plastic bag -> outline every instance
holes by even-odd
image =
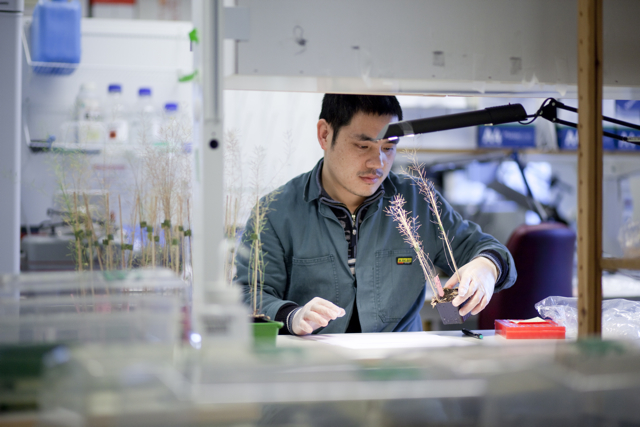
[[[620,338],[640,339],[640,302],[621,299],[612,299],[603,301],[602,306],[602,334],[603,338],[613,339]],[[550,296],[535,304],[536,309],[542,318],[550,319],[562,326],[565,326],[567,337],[576,337],[578,321],[577,298]]]

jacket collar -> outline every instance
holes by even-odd
[[[320,174],[323,166],[324,158],[322,158],[308,175],[305,184],[303,196],[305,202],[310,202],[320,198],[323,190],[320,184]],[[396,177],[395,173],[390,172],[388,177],[382,182],[383,197],[389,199],[396,195],[397,190],[391,179],[392,176]]]

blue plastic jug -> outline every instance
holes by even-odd
[[[34,64],[33,71],[40,74],[69,74],[73,72],[81,57],[81,39],[80,24],[82,15],[80,2],[76,0],[39,0],[34,10],[31,26],[31,49],[32,61],[37,62],[61,63],[69,65],[63,66],[44,66],[40,64]]]

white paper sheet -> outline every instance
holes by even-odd
[[[477,344],[468,339],[430,334],[423,332],[404,332],[400,333],[374,333],[322,335],[315,335],[303,337],[306,340],[310,340],[344,348],[356,350],[399,349],[416,348],[429,348],[453,346],[465,346]]]

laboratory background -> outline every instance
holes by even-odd
[[[172,0],[11,0],[0,3],[0,182],[3,200],[0,206],[0,425],[15,426],[383,426],[640,425],[640,189],[640,38],[634,30],[640,5],[633,1],[433,0],[416,1]],[[397,95],[406,122],[462,114],[520,103],[528,119],[499,124],[489,122],[400,137],[393,172],[404,173],[413,160],[463,218],[476,223],[512,251],[519,275],[514,287],[495,295],[485,312],[449,325],[431,305],[431,292],[420,312],[424,332],[295,337],[277,334],[279,325],[265,331],[256,327],[233,279],[243,229],[262,197],[315,166],[324,153],[317,140],[316,126],[324,93]],[[600,85],[604,135],[599,149],[601,188],[589,189],[601,199],[593,207],[602,227],[587,234],[601,245],[601,258],[614,260],[599,267],[598,333],[585,338],[579,331],[580,263],[581,216],[578,117],[580,94],[578,44],[583,7],[593,4],[603,24],[598,33],[604,48]],[[552,105],[556,121],[538,113]]]

